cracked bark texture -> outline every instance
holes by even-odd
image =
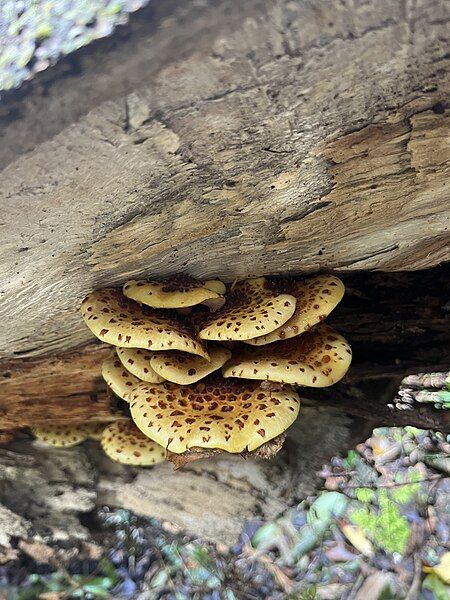
[[[77,313],[84,294],[97,287],[120,284],[132,276],[166,276],[181,272],[200,277],[236,278],[266,274],[294,275],[329,270],[352,277],[350,300],[338,317],[359,358],[348,383],[394,381],[406,373],[439,366],[448,359],[448,330],[440,274],[420,290],[421,305],[413,302],[422,274],[406,285],[402,276],[367,272],[428,269],[448,260],[450,196],[446,182],[450,168],[449,119],[449,11],[444,1],[284,0],[204,0],[153,0],[148,8],[133,17],[129,27],[74,54],[5,98],[0,107],[0,210],[0,320],[1,417],[12,427],[29,423],[12,419],[8,396],[25,409],[47,402],[86,407],[95,402],[106,419],[111,411],[97,374],[98,349],[85,347],[93,339]],[[0,453],[0,523],[7,535],[56,537],[67,534],[72,537],[87,535],[75,514],[106,501],[173,521],[194,533],[232,541],[246,518],[271,518],[312,488],[320,462],[365,436],[360,418],[364,402],[388,401],[385,385],[371,391],[355,389],[345,396],[348,418],[341,408],[309,403],[280,456],[268,463],[224,457],[192,464],[174,475],[167,464],[151,470],[132,470],[106,463],[92,444],[61,451],[45,451],[22,437]],[[370,303],[379,287],[386,293]],[[398,299],[389,304],[390,292]]]
[[[139,275],[168,275],[181,271],[196,276],[234,278],[268,273],[293,274],[321,271],[390,270],[428,268],[448,259],[449,192],[446,183],[450,161],[448,108],[448,16],[444,3],[433,0],[410,2],[255,1],[244,4],[223,0],[203,3],[155,3],[143,25],[108,58],[100,44],[72,59],[79,69],[70,71],[70,63],[60,65],[64,80],[45,75],[3,106],[3,165],[0,195],[1,264],[0,317],[9,325],[0,336],[0,356],[37,356],[67,349],[89,341],[89,333],[78,318],[77,307],[88,290]]]

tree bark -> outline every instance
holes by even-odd
[[[351,342],[356,359],[346,380],[332,391],[307,395],[301,416],[279,456],[270,463],[223,456],[190,464],[175,474],[167,464],[148,471],[126,468],[108,462],[93,443],[61,451],[43,449],[23,433],[8,447],[0,449],[0,521],[5,533],[0,544],[8,544],[10,536],[75,537],[87,535],[76,514],[105,501],[172,521],[194,533],[233,541],[245,519],[272,517],[313,489],[321,462],[366,436],[374,424],[412,423],[419,426],[448,428],[448,415],[433,406],[398,412],[388,407],[404,374],[449,368],[448,271],[438,265],[448,260],[450,197],[447,182],[450,162],[448,94],[449,90],[448,13],[440,0],[421,0],[414,3],[287,0],[210,0],[204,3],[155,0],[125,31],[79,52],[9,96],[0,109],[1,145],[0,228],[0,321],[0,431],[58,419],[62,423],[86,418],[117,419],[98,373],[103,352],[80,319],[78,307],[85,294],[98,287],[121,284],[133,276],[168,276],[179,273],[230,280],[256,275],[299,275],[322,271],[343,275],[348,295],[330,320]]]

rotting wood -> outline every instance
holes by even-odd
[[[428,371],[446,370],[450,359],[450,312],[445,308],[442,298],[446,298],[450,290],[449,266],[421,272],[385,274],[381,273],[366,273],[342,276],[347,289],[343,300],[327,320],[351,342],[354,356],[352,365],[343,382],[338,386],[320,391],[320,396],[329,400],[331,406],[340,406],[344,412],[383,424],[408,424],[437,429],[445,414],[430,407],[422,407],[406,413],[387,409],[386,403],[375,395],[369,402],[353,402],[350,391],[351,387],[364,385],[366,381],[389,380],[397,384],[407,374]],[[113,419],[105,386],[100,374],[100,364],[111,349],[94,342],[76,351],[46,358],[3,360],[0,365],[0,430],[32,424],[43,424],[55,418],[60,424],[88,418],[94,420]]]
[[[101,360],[107,355],[109,349],[92,346],[88,346],[81,351],[47,359],[4,361],[0,361],[0,430],[52,424],[66,424],[91,421],[102,421],[109,422],[122,417],[111,405],[111,396],[107,392],[100,375]]]
[[[140,51],[124,54],[125,64],[113,68],[120,79],[110,92],[129,95],[105,102],[108,78],[95,77],[95,87],[79,105],[79,93],[99,70],[96,62],[65,82],[64,102],[53,96],[62,86],[33,86],[41,110],[31,153],[23,128],[32,128],[30,112],[18,101],[16,117],[6,124],[8,140],[19,140],[10,157],[18,157],[1,172],[0,319],[9,325],[0,333],[0,356],[14,358],[68,351],[89,341],[89,333],[78,320],[77,306],[91,288],[120,283],[132,276],[168,275],[180,272],[196,276],[233,278],[270,273],[293,274],[322,271],[407,270],[433,267],[448,258],[450,190],[445,184],[450,169],[448,98],[449,91],[448,16],[439,0],[428,0],[411,6],[407,15],[399,3],[389,1],[299,2],[260,0],[243,5],[232,0],[210,1],[202,17],[194,0],[167,7],[173,12],[165,20],[163,7]],[[136,77],[137,65],[147,64],[152,55],[158,68],[143,69],[141,80]],[[218,13],[222,17],[198,27]],[[51,119],[48,135],[41,131]],[[13,101],[7,114],[15,114]],[[192,26],[192,38],[185,33]]]

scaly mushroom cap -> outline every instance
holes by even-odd
[[[144,349],[124,348],[116,348],[117,354],[121,362],[129,372],[141,380],[153,383],[160,383],[166,379],[159,375],[153,369],[150,364],[150,360],[156,353]],[[200,357],[196,357],[203,361],[207,362],[206,360]],[[161,352],[162,354],[166,354],[165,352]]]
[[[290,281],[285,284],[286,291],[295,296],[297,300],[295,312],[289,320],[280,327],[268,334],[245,341],[252,345],[262,345],[285,339],[289,339],[306,331],[319,322],[325,319],[341,300],[344,294],[345,288],[341,280],[333,275],[320,275],[301,281]]]
[[[165,460],[165,449],[143,434],[132,421],[118,421],[108,426],[104,431],[101,440],[101,444],[105,453],[113,460],[123,464],[139,466],[152,466]]]
[[[261,389],[256,382],[227,381],[215,376],[188,386],[180,386],[170,383],[154,384],[142,383],[134,389],[131,396],[130,407],[132,418],[143,433],[171,452],[182,453],[194,447],[203,448],[218,448],[231,453],[240,453],[246,450],[251,451],[284,432],[296,419],[299,409],[299,396],[290,386],[275,392]]]
[[[187,385],[193,383],[202,379],[211,373],[221,368],[231,356],[231,351],[219,346],[210,346],[208,350],[210,361],[202,358],[177,351],[152,353],[151,361],[151,365],[155,372],[161,376],[161,380],[165,379],[174,383],[182,385]]]
[[[140,303],[156,308],[172,309],[190,307],[214,299],[219,299],[222,295],[202,284],[204,283],[188,277],[176,277],[171,280],[165,281],[153,282],[130,280],[123,287],[123,291],[124,295]]]
[[[88,432],[85,424],[76,425],[64,426],[62,425],[35,427],[31,429],[34,436],[37,440],[54,447],[69,447],[74,446],[86,440],[88,436]]]
[[[332,385],[341,379],[347,371],[351,362],[351,348],[345,339],[332,328],[324,324],[319,324],[309,331],[300,336],[259,347],[248,347],[236,351],[231,359],[222,370],[224,377],[233,377],[263,380],[314,387],[324,387]]]
[[[219,312],[208,318],[199,334],[200,338],[210,340],[235,340],[239,341],[251,339],[269,333],[282,325],[291,317],[295,310],[296,300],[294,296],[271,290],[267,287],[265,278],[262,277],[239,282],[228,295],[226,304]]]
[[[110,356],[106,358],[102,364],[101,373],[104,379],[113,392],[122,399],[128,402],[129,400],[129,394],[134,387],[142,381],[136,377],[127,370],[117,356],[115,351]]]
[[[84,300],[80,308],[84,321],[91,330],[100,340],[119,347],[143,348],[155,350],[180,350],[207,358],[207,353],[201,342],[194,339],[190,332],[181,322],[166,314],[145,309],[135,302],[124,297],[120,291],[114,288],[107,288],[90,293]]]

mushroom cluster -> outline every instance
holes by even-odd
[[[122,289],[108,288],[92,292],[82,301],[81,314],[86,324],[96,337],[115,348],[102,366],[102,375],[113,393],[126,402],[132,421],[108,427],[102,438],[102,446],[113,459],[130,464],[156,464],[165,455],[177,465],[193,459],[222,452],[271,456],[281,447],[285,432],[297,418],[301,402],[296,388],[303,386],[322,387],[333,385],[343,377],[350,366],[351,350],[345,339],[323,321],[344,296],[344,284],[333,275],[320,275],[298,280],[256,278],[237,282],[229,287],[217,280],[202,282],[183,276],[167,281],[128,281]],[[130,447],[139,454],[130,457]]]

